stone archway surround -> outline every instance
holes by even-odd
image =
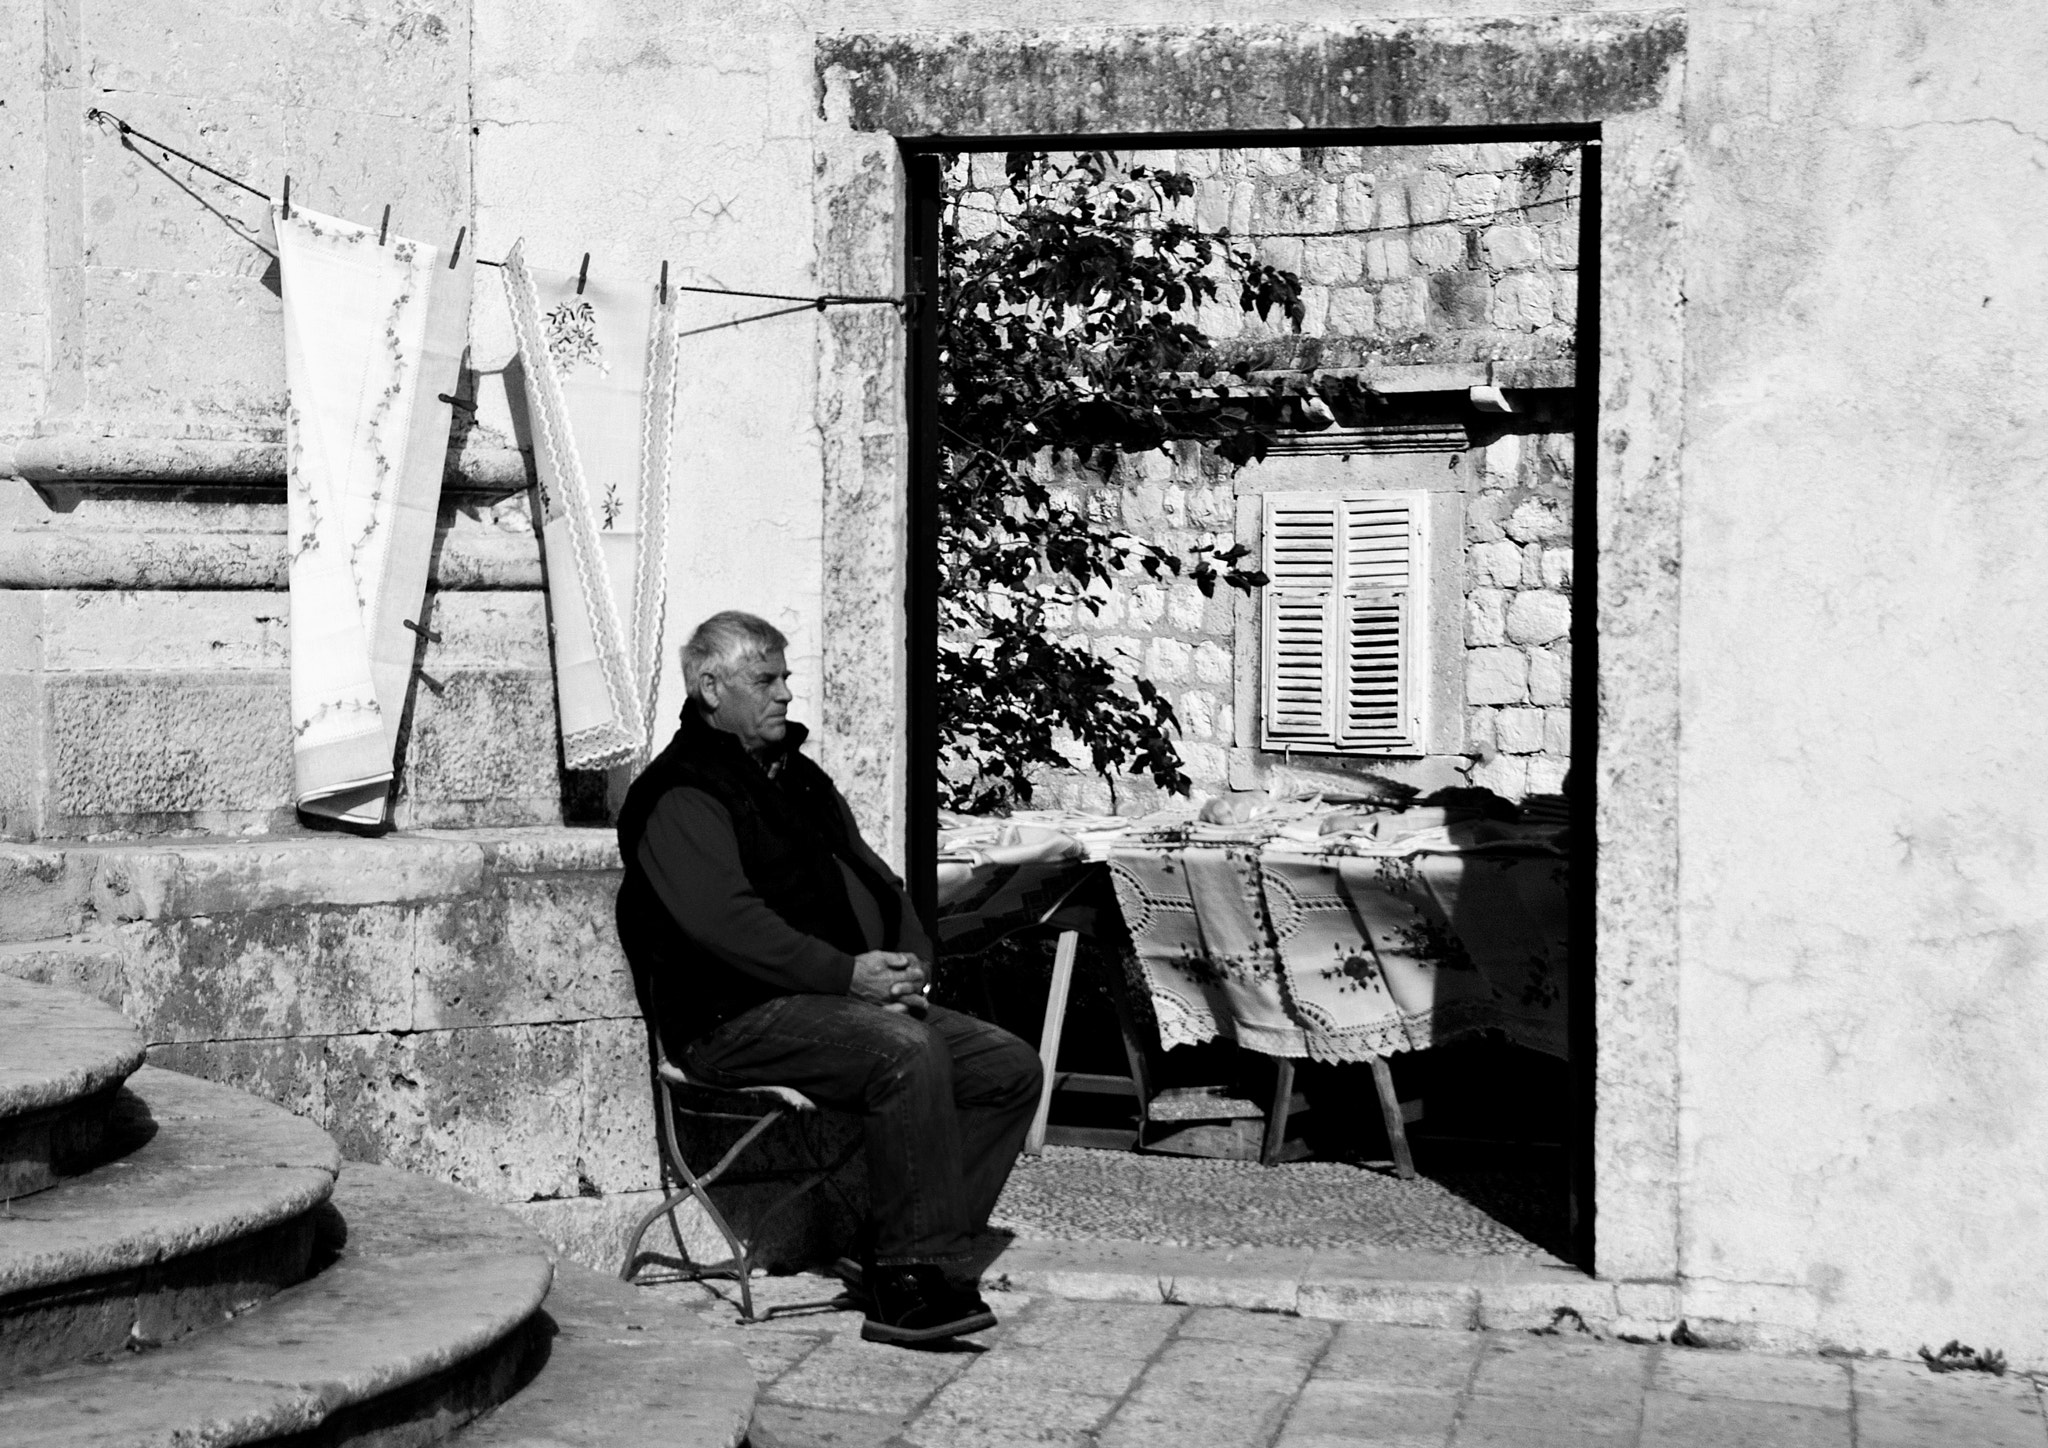
[[[1679,469],[1682,310],[1679,235],[1683,18],[1668,11],[1470,21],[1385,22],[1338,29],[1228,29],[832,36],[815,52],[821,113],[815,132],[817,244],[822,287],[847,292],[895,291],[902,285],[905,187],[899,139],[1175,135],[1233,132],[1580,124],[1600,126],[1602,148],[1600,391],[1597,459],[1599,806],[1595,1016],[1599,1055],[1594,1148],[1597,1274],[1641,1289],[1618,1298],[1625,1315],[1663,1318],[1675,1313],[1679,1231],[1677,836]],[[858,809],[901,848],[905,769],[904,582],[909,460],[903,329],[882,309],[840,309],[824,329],[817,397],[825,466],[822,746]]]

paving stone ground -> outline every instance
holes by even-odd
[[[1317,1320],[1281,1314],[1162,1303],[1095,1302],[1007,1292],[990,1296],[1002,1323],[958,1351],[915,1351],[862,1343],[855,1312],[790,1316],[739,1330],[760,1384],[753,1448],[1338,1448],[1747,1448],[2048,1448],[2041,1386],[2028,1377],[1930,1373],[1922,1364],[1879,1359],[1784,1356],[1621,1342],[1574,1333],[1480,1332]],[[727,1284],[664,1283],[647,1287],[721,1324],[736,1322]],[[830,1294],[823,1278],[764,1279],[758,1293],[769,1304]]]

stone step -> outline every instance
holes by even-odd
[[[694,1314],[607,1274],[561,1261],[543,1313],[550,1336],[545,1366],[516,1396],[459,1432],[458,1448],[735,1448],[747,1439],[756,1391],[755,1377],[735,1338]]]
[[[319,1274],[223,1324],[156,1351],[40,1374],[0,1396],[0,1440],[14,1448],[210,1448],[275,1443],[411,1448],[438,1440],[515,1392],[537,1367],[545,1348],[545,1320],[536,1315],[549,1290],[551,1267],[544,1249],[509,1216],[452,1187],[386,1168],[349,1164],[320,1216],[322,1250],[334,1256]]]
[[[143,1063],[144,1041],[140,1032],[116,1009],[64,990],[0,975],[0,1202],[53,1187],[64,1171],[99,1152],[118,1086]]]
[[[120,1154],[32,1196],[12,1202],[0,1231],[0,1383],[94,1355],[171,1342],[247,1308],[307,1276],[314,1238],[314,1210],[328,1199],[341,1159],[325,1132],[275,1106],[221,1085],[146,1066],[115,1091],[105,1147]]]

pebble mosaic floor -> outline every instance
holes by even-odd
[[[1424,1251],[1469,1256],[1545,1257],[1562,1245],[1561,1205],[1539,1180],[1507,1173],[1462,1173],[1400,1181],[1389,1168],[1314,1161],[1263,1167],[1256,1163],[1049,1146],[1042,1157],[1021,1157],[991,1223],[1026,1237],[1076,1241],[1129,1241],[1188,1247],[1293,1247]]]

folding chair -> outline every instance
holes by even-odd
[[[846,1294],[820,1301],[781,1305],[756,1315],[751,1291],[752,1251],[708,1194],[712,1184],[749,1185],[781,1181],[794,1183],[759,1216],[754,1225],[757,1244],[769,1220],[807,1193],[832,1181],[862,1147],[858,1136],[835,1158],[827,1163],[816,1136],[819,1108],[801,1092],[788,1086],[767,1085],[728,1089],[696,1081],[666,1057],[651,1008],[648,1014],[656,1109],[661,1121],[658,1136],[664,1201],[643,1215],[632,1234],[619,1276],[630,1283],[638,1270],[642,1239],[658,1217],[666,1216],[687,1279],[727,1278],[739,1283],[742,1322],[753,1323],[785,1313],[855,1305]],[[681,1146],[677,1119],[693,1121],[747,1122],[749,1126],[708,1171],[693,1171]],[[693,1197],[722,1234],[733,1254],[729,1265],[703,1267],[691,1262],[674,1209]],[[804,1162],[794,1166],[730,1172],[743,1153],[787,1119]]]

